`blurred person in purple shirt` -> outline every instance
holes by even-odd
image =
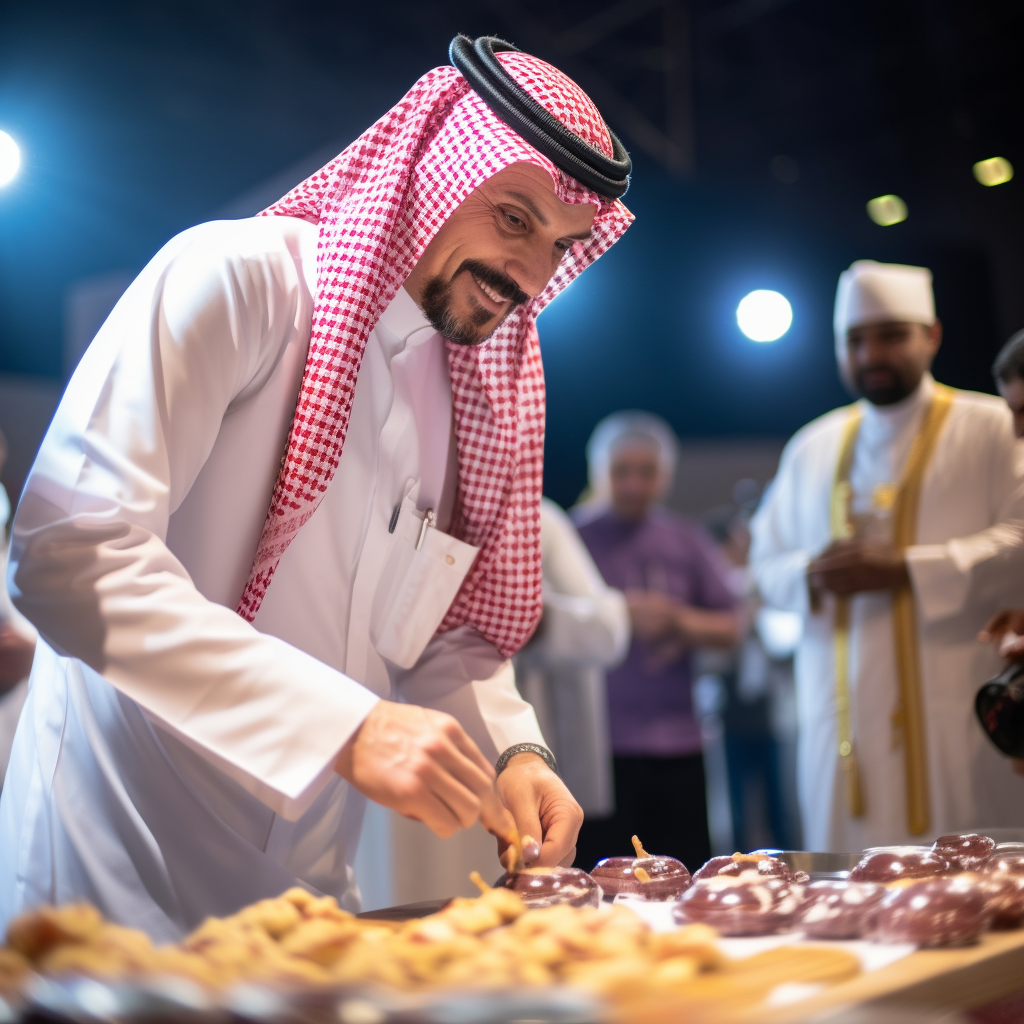
[[[624,663],[608,672],[607,683],[614,774],[615,810],[610,818],[586,818],[577,843],[577,865],[588,870],[602,857],[628,853],[631,835],[637,834],[650,852],[678,857],[693,871],[710,857],[701,736],[691,697],[694,649],[736,645],[740,627],[726,568],[714,544],[701,527],[658,505],[672,483],[678,442],[667,422],[643,412],[621,412],[604,419],[596,428],[587,447],[592,496],[574,515],[580,534],[607,583],[626,593],[634,636]]]

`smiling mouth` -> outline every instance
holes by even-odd
[[[509,301],[508,297],[501,294],[492,287],[488,285],[473,273],[469,274],[478,287],[489,300],[499,307],[507,305]]]

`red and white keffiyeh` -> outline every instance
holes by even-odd
[[[545,305],[621,236],[633,218],[620,201],[605,200],[559,170],[496,116],[454,67],[444,66],[426,73],[397,105],[332,161],[263,213],[306,218],[319,224],[318,276],[307,361],[285,455],[249,577],[236,611],[253,622],[284,550],[324,497],[341,458],[356,381],[368,336],[441,225],[480,183],[511,163],[530,162],[551,173],[560,200],[597,206],[592,238],[573,245],[542,295],[514,310],[487,341],[475,347],[448,344],[459,471],[458,491],[451,533],[482,550],[440,627],[442,631],[470,623],[506,657],[527,642],[541,614],[540,517],[546,394],[535,318]],[[498,58],[511,76],[569,129],[611,156],[612,149],[605,124],[594,104],[576,84],[552,66],[521,52],[502,52]]]

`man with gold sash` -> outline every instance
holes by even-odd
[[[998,668],[998,658],[974,639],[996,609],[1024,598],[1024,450],[1015,442],[1009,411],[994,397],[938,385],[928,371],[942,338],[928,269],[861,260],[840,276],[834,322],[839,372],[859,402],[831,412],[802,428],[787,445],[773,484],[753,522],[752,568],[766,604],[803,613],[806,625],[796,661],[799,718],[798,779],[805,845],[812,850],[856,851],[874,845],[929,842],[944,831],[1024,824],[1024,779],[1014,778],[974,722],[973,697],[978,685]]]

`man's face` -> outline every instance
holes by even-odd
[[[912,394],[929,368],[941,341],[941,324],[937,321],[931,327],[908,322],[892,322],[854,327],[848,329],[845,348],[840,354],[839,364],[842,378],[849,389],[875,405],[885,406],[898,402]]]
[[[508,166],[484,182],[459,206],[435,235],[404,285],[441,335],[461,344],[475,345],[487,338],[516,306],[539,294],[549,282],[572,243],[589,238],[597,207],[589,204],[565,204],[558,199],[550,175],[535,165],[521,163]]]
[[[1013,416],[1014,435],[1018,438],[1024,437],[1024,379],[1018,376],[1014,376],[1008,381],[997,380],[998,390],[1008,406]]]
[[[627,521],[638,521],[644,518],[650,508],[662,495],[665,482],[658,453],[654,445],[638,441],[625,443],[614,451],[609,466],[612,509],[617,518]]]

